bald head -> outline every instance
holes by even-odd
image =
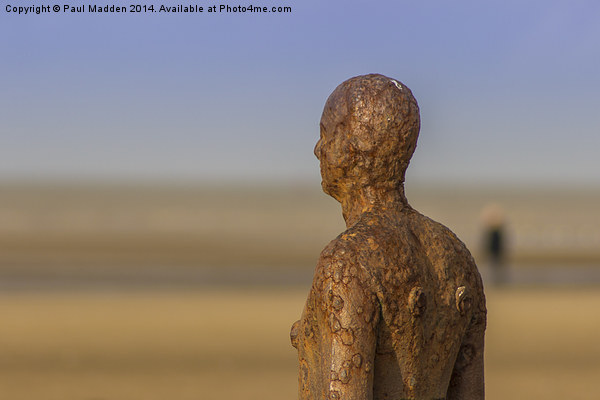
[[[418,105],[410,90],[399,81],[377,74],[353,77],[342,83],[335,89],[326,102],[321,119],[321,137],[315,148],[315,153],[321,162],[321,172],[325,191],[338,199],[338,192],[355,185],[380,187],[396,187],[403,183],[406,169],[416,146],[420,123]]]

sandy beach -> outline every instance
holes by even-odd
[[[248,399],[252,400],[293,399],[296,394],[296,357],[288,336],[290,325],[301,314],[306,288],[281,289],[273,288],[232,289],[223,287],[208,290],[178,291],[146,291],[13,293],[0,295],[0,313],[3,317],[3,327],[0,333],[0,390],[3,398],[28,400],[41,399],[53,400],[100,399],[156,400],[168,398],[186,400]],[[486,348],[486,373],[487,399],[597,399],[600,392],[600,347],[597,342],[600,326],[597,310],[600,306],[600,290],[596,289],[522,289],[487,290],[489,315]]]
[[[319,250],[344,227],[337,204],[316,190],[303,188],[228,189],[224,188],[11,187],[5,188],[0,203],[0,310],[3,320],[0,332],[0,397],[14,400],[220,399],[292,399],[296,397],[296,357],[289,341],[289,327],[300,315]],[[486,346],[487,399],[596,399],[600,394],[600,347],[597,342],[600,332],[599,216],[595,211],[600,195],[592,191],[549,196],[547,192],[461,192],[417,189],[408,192],[412,206],[454,229],[478,257],[481,208],[490,201],[501,202],[508,216],[511,230],[511,282],[506,288],[487,287],[489,318]],[[480,263],[484,278],[489,271]]]

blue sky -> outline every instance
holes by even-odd
[[[201,181],[318,181],[318,163],[312,153],[322,107],[328,95],[343,79],[375,71],[398,79],[411,88],[420,104],[422,121],[421,137],[406,180],[416,183],[466,183],[575,184],[600,187],[600,111],[600,45],[600,3],[592,1],[312,1],[264,1],[251,4],[292,6],[290,14],[113,14],[109,15],[73,14],[17,15],[5,12],[5,4],[24,5],[20,0],[2,0],[0,15],[1,52],[0,75],[0,179],[108,179]],[[165,0],[163,4],[228,4],[197,1],[176,2]],[[108,4],[78,0],[71,4]],[[140,4],[161,4],[148,0]]]

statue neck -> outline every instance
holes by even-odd
[[[403,209],[409,206],[405,196],[403,183],[392,188],[387,188],[367,186],[358,188],[354,188],[341,198],[342,211],[344,219],[348,228],[355,224],[365,212],[383,212]]]

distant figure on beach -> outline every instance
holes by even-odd
[[[508,282],[505,249],[506,245],[505,240],[505,219],[503,210],[498,204],[488,204],[483,210],[481,216],[484,232],[484,252],[490,269],[491,277],[491,282],[496,286],[504,285]]]
[[[347,229],[325,247],[318,260],[312,285],[300,320],[293,324],[290,336],[299,358],[299,400],[383,400],[484,399],[484,333],[486,325],[486,308],[481,278],[473,259],[466,247],[449,229],[417,212],[408,204],[404,191],[405,172],[416,146],[420,125],[419,108],[410,90],[399,81],[377,74],[351,78],[337,87],[326,102],[320,123],[320,138],[315,147],[315,154],[320,161],[323,190],[340,202]]]

